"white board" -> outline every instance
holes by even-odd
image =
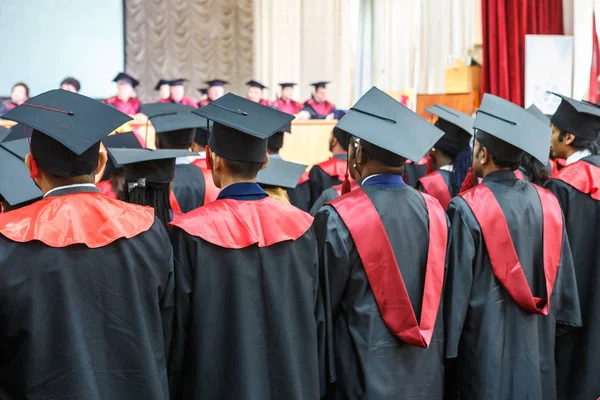
[[[114,95],[115,87],[111,80],[124,66],[124,23],[123,0],[0,0],[0,35],[2,39],[0,51],[0,95],[9,97],[12,86],[21,80],[29,85],[32,96],[51,89],[57,88],[65,77],[73,76],[81,82],[81,93],[91,97],[102,98]]]
[[[526,35],[525,42],[525,107],[535,104],[541,111],[548,115],[553,114],[560,103],[560,99],[546,92],[551,91],[571,97],[573,85],[573,36],[539,35]]]

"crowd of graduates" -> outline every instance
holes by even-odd
[[[97,101],[63,88],[42,93],[8,109],[2,117],[18,124],[0,132],[0,399],[496,399],[597,399],[600,395],[600,314],[595,287],[600,278],[600,193],[600,158],[596,141],[600,132],[600,106],[559,95],[562,103],[552,117],[485,93],[475,118],[440,104],[427,109],[438,119],[428,122],[374,86],[340,117],[330,139],[331,158],[311,168],[283,160],[278,154],[295,114],[329,116],[305,109],[283,110],[254,93],[245,98],[229,93],[212,98],[210,86],[205,104],[173,99],[184,79],[168,82],[170,99],[123,110],[122,99]],[[137,113],[145,114],[156,131],[155,150],[132,132],[113,134]],[[118,85],[137,86],[129,75],[119,74]]]

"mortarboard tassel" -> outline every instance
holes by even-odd
[[[427,156],[426,169],[426,174],[430,174],[430,173],[434,172],[434,164],[433,157],[428,152]]]
[[[463,182],[459,191],[459,194],[465,191],[470,189],[474,186],[476,177],[474,172],[473,167],[470,167]]]
[[[349,179],[349,169],[348,160],[347,162],[346,169],[343,183],[342,184],[342,195],[349,193],[351,190],[351,185]]]

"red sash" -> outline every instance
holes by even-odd
[[[438,170],[432,173],[423,177],[418,180],[424,188],[426,193],[436,198],[439,202],[442,207],[446,210],[451,202],[452,198],[450,191],[442,175]]]
[[[206,158],[202,158],[194,161],[191,163],[200,169],[203,175],[205,184],[204,205],[216,200],[220,191],[220,189],[215,186],[212,176],[211,170],[208,168]]]
[[[521,171],[517,169],[517,170],[514,171],[515,176],[520,180],[526,181],[525,177]]]
[[[343,184],[339,184],[332,187],[335,190],[339,197],[340,196],[342,195],[342,188]],[[354,180],[350,180],[351,190],[352,191],[360,187],[360,185]]]
[[[568,184],[580,192],[590,195],[593,200],[600,200],[600,194],[599,190],[600,182],[600,168],[584,161],[578,161],[560,170],[555,178]]]
[[[391,245],[380,217],[372,203],[363,190],[359,188],[329,203],[334,207],[344,222],[354,241],[382,317],[390,331],[405,343],[416,347],[427,348],[431,341],[440,304],[443,286],[448,233],[445,213],[436,200],[427,194],[422,194],[428,211],[430,232],[428,254],[420,324],[418,323]]]
[[[110,181],[111,180],[104,180],[97,183],[96,182],[96,187],[98,187],[103,194],[111,198],[112,199],[117,199],[117,195],[114,190]]]
[[[176,198],[173,191],[171,190],[169,194],[169,199],[171,208],[175,217],[176,214],[183,214],[177,199]]]
[[[328,175],[332,177],[336,177],[339,181],[344,181],[345,177],[345,174],[347,166],[347,161],[333,157],[328,160],[323,162],[316,165],[324,171]]]
[[[309,172],[307,171],[305,171],[302,175],[299,181],[298,180],[298,185],[302,184],[308,181],[309,179]]]
[[[483,184],[458,195],[464,199],[471,209],[480,226],[492,267],[495,276],[513,299],[522,309],[532,314],[548,315],[550,299],[554,286],[560,261],[563,236],[563,222],[561,210],[558,201],[551,192],[534,185],[541,202],[543,218],[543,253],[545,282],[547,298],[539,298],[532,295],[510,235],[509,227],[498,202],[489,188]]]

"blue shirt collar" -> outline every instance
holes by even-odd
[[[362,181],[361,186],[375,186],[381,188],[401,188],[407,186],[403,180],[401,175],[391,174],[379,174],[377,175],[373,175],[366,178]]]
[[[250,200],[259,200],[268,197],[268,195],[257,183],[253,182],[240,182],[228,186],[221,190],[217,198],[218,199]]]

